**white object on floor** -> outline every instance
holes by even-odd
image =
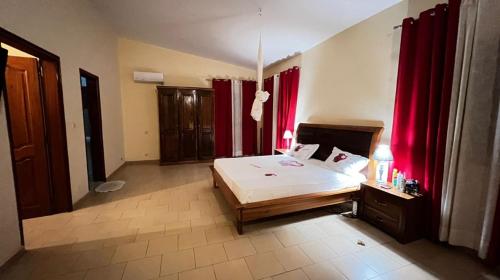
[[[116,181],[113,181],[105,182],[101,184],[94,189],[95,192],[109,192],[116,191],[120,189],[125,185],[125,181],[121,181],[120,180]]]

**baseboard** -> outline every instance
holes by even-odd
[[[74,211],[81,208],[83,203],[91,193],[91,191],[88,192],[82,197],[74,203],[73,204],[73,211]]]
[[[22,248],[15,254],[7,260],[4,264],[0,266],[0,276],[12,265],[18,261],[26,252],[25,248],[24,247],[20,247]]]
[[[158,165],[159,164],[159,160],[157,159],[153,159],[155,160],[147,160],[131,161],[126,161],[126,165],[135,165],[150,164],[154,164]]]
[[[125,161],[117,168],[108,176],[106,178],[107,181],[116,174],[127,165],[127,162]]]

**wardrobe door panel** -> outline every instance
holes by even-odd
[[[179,106],[180,142],[181,143],[180,147],[179,160],[184,161],[197,160],[197,131],[196,129],[197,125],[196,94],[196,90],[179,89]]]
[[[179,138],[178,97],[176,89],[159,89],[158,93],[160,133],[160,159],[161,163],[174,162],[179,160]]]
[[[208,90],[197,90],[198,116],[198,153],[199,159],[204,160],[213,159],[214,155],[214,119],[213,115],[214,109],[213,92]]]

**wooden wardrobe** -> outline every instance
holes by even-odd
[[[210,160],[214,158],[214,98],[213,89],[206,88],[159,86],[157,88],[158,93],[160,140],[160,164],[167,164],[193,162]]]

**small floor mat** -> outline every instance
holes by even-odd
[[[94,190],[96,192],[109,192],[116,191],[120,189],[125,185],[125,181],[121,181],[117,180],[119,181],[113,181],[105,182],[97,186]]]

